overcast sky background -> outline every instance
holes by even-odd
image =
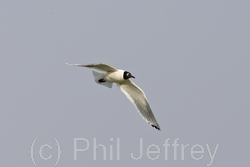
[[[205,1],[195,0],[178,1],[174,0],[156,1],[145,0],[133,1],[115,1],[77,0],[73,1],[59,0],[27,0],[23,1],[1,0],[0,5],[0,53],[1,57],[0,74],[1,81],[0,108],[0,166],[34,166],[30,154],[31,143],[37,138],[34,147],[34,158],[37,166],[52,166],[56,163],[57,151],[56,138],[60,145],[62,154],[57,166],[61,167],[94,166],[186,166],[200,167],[209,165],[210,159],[206,144],[210,146],[212,153],[218,143],[219,146],[211,166],[217,167],[226,166],[247,166],[249,162],[249,139],[250,81],[249,77],[250,69],[250,32],[250,1],[216,0]],[[105,63],[129,71],[136,77],[133,81],[143,89],[146,94],[152,109],[162,131],[158,131],[147,124],[139,115],[135,108],[116,86],[111,89],[99,85],[95,83],[90,69],[67,66],[64,62],[73,63]],[[185,150],[185,159],[181,161],[181,150],[178,146],[177,160],[174,160],[174,148],[170,146],[168,151],[168,160],[165,160],[164,143],[169,137],[171,145],[179,137],[179,144],[190,144]],[[74,138],[84,138],[90,142],[90,149],[84,152],[78,153],[77,160],[74,160]],[[97,161],[93,157],[93,139],[99,144],[105,145],[107,149],[107,161],[103,160],[101,148],[97,150]],[[153,160],[147,159],[146,150],[151,143],[157,145],[160,149],[160,154],[152,154],[152,158],[159,155],[159,159]],[[196,157],[204,156],[199,160],[194,160],[190,155],[191,146],[198,144],[204,147],[204,154],[195,154]],[[139,160],[133,160],[130,156],[130,152],[139,157],[139,139],[143,137],[143,157]],[[47,147],[43,148],[43,157],[53,155],[51,159],[46,161],[39,158],[39,148],[44,144],[51,144],[52,150]],[[120,141],[120,160],[116,160],[116,143],[118,137]],[[109,160],[109,145],[113,145],[113,160]],[[86,143],[80,142],[79,147],[86,148]]]

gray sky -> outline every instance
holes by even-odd
[[[0,108],[1,112],[0,123],[0,166],[34,166],[30,153],[32,142],[33,157],[37,166],[54,166],[58,155],[57,140],[62,152],[57,167],[93,165],[114,166],[192,166],[197,167],[210,165],[215,167],[228,166],[247,166],[249,157],[249,128],[250,92],[249,66],[250,58],[250,42],[249,1],[216,0],[206,1],[191,0],[187,1],[151,1],[147,0],[133,1],[82,1],[49,0],[38,1],[30,0],[22,1],[2,0],[0,4],[0,50],[1,60],[0,73],[1,81]],[[142,88],[146,94],[155,116],[162,129],[161,133],[149,126],[139,115],[135,108],[116,86],[111,89],[95,84],[90,69],[66,66],[64,62],[73,63],[106,63],[118,68],[130,71],[136,78],[134,82]],[[87,150],[76,152],[78,158],[74,161],[74,138],[78,147]],[[132,159],[140,156],[140,137],[143,142],[142,157],[137,160]],[[106,149],[106,160],[103,160],[103,146],[94,147],[101,143]],[[178,142],[179,146],[174,147],[174,141]],[[170,146],[163,145],[167,140]]]

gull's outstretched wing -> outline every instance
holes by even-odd
[[[94,68],[98,70],[109,72],[113,72],[117,71],[117,69],[113,67],[103,63],[95,64],[73,64],[65,63],[68,65],[82,67]]]
[[[140,114],[150,125],[159,130],[160,130],[160,127],[157,122],[150,107],[145,95],[143,91],[136,85],[131,81],[129,80],[127,80],[117,85],[119,86],[121,90],[126,96],[135,106]]]

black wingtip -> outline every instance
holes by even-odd
[[[160,128],[160,127],[154,125],[150,125],[153,127],[160,131],[161,131]]]

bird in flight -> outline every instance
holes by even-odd
[[[130,72],[112,67],[112,66],[103,63],[97,64],[72,64],[66,63],[67,65],[81,67],[93,68],[102,72],[93,71],[93,75],[95,79],[95,82],[99,84],[107,87],[112,88],[113,83],[116,83],[117,85],[120,89],[132,103],[133,103],[140,114],[151,126],[159,130],[160,130],[160,127],[156,120],[147,100],[145,94],[141,88],[140,88],[129,79],[131,78],[135,78]]]

